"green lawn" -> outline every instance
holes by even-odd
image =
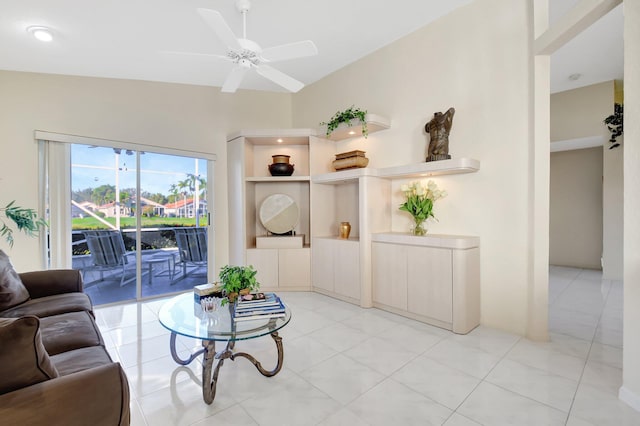
[[[171,227],[180,227],[195,226],[195,218],[158,217],[142,217],[142,228]],[[79,230],[108,229],[106,225],[92,217],[86,218],[72,218],[72,230]],[[122,217],[120,221],[121,228],[135,228],[136,224],[136,217]],[[115,227],[115,218],[104,218],[104,220],[114,225]],[[200,220],[201,227],[206,224],[206,218],[202,217]]]

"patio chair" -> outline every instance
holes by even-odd
[[[135,272],[135,252],[127,252],[121,232],[108,230],[102,230],[100,231],[83,231],[91,256],[92,265],[82,269],[84,273],[85,270],[96,270],[100,272],[100,281],[104,281],[104,271],[121,270],[120,287],[136,279]],[[134,268],[134,276],[126,279],[125,280],[127,269]],[[134,256],[131,262],[129,256]]]
[[[207,266],[207,228],[174,228],[179,257],[179,262],[182,266],[183,273],[182,278],[187,277],[187,265],[195,266],[191,271],[192,272],[199,268]]]

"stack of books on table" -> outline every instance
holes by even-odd
[[[233,320],[237,322],[259,319],[285,317],[285,307],[279,297],[274,293],[255,293],[249,295],[241,296],[237,302],[234,308]]]

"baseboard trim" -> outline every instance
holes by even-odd
[[[636,411],[640,412],[640,396],[630,390],[623,385],[619,390],[619,399],[624,402]]]

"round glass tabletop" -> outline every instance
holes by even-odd
[[[224,306],[213,312],[203,312],[201,305],[195,302],[193,293],[189,292],[177,296],[169,300],[160,308],[159,315],[160,323],[166,328],[174,333],[189,337],[206,340],[222,341],[251,339],[270,334],[284,327],[291,320],[291,309],[285,305],[286,309],[285,317],[277,318],[262,318],[253,320],[238,322],[233,321],[230,314],[230,306]]]

